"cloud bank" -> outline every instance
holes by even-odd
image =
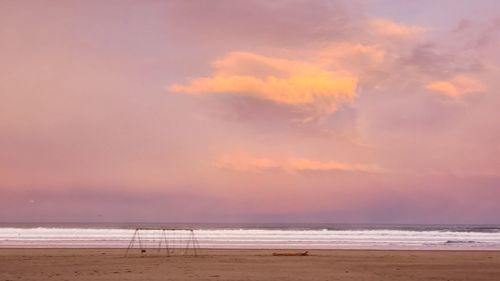
[[[277,159],[273,158],[257,157],[246,154],[229,154],[220,158],[214,165],[219,168],[228,169],[243,172],[252,172],[275,171],[279,170],[289,173],[316,172],[350,172],[373,173],[381,172],[383,170],[376,165],[358,164],[346,163],[330,161],[317,161],[293,157],[279,158]]]

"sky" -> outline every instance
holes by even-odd
[[[500,223],[500,68],[500,0],[432,0],[413,1],[387,0],[284,0],[92,1],[0,1],[0,221],[142,222],[316,222],[349,223]]]

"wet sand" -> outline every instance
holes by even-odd
[[[400,281],[411,280],[468,280],[487,280],[496,281],[500,280],[500,252],[420,251],[368,251],[354,250],[348,251],[340,250],[310,251],[310,256],[272,256],[273,250],[202,250],[201,256],[159,256],[148,253],[142,255],[136,250],[128,257],[124,257],[125,250],[93,249],[0,249],[0,280],[117,280],[312,280],[396,280]]]

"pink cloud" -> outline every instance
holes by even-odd
[[[459,99],[465,95],[477,93],[481,93],[487,91],[486,86],[480,81],[476,79],[469,76],[463,75],[457,75],[448,80],[444,80],[434,81],[427,84],[426,89],[448,97],[455,99]]]
[[[380,18],[376,18],[369,21],[369,28],[377,35],[383,37],[399,39],[411,39],[416,38],[422,36],[426,29],[426,28],[419,26],[411,26],[402,24],[388,19]]]
[[[220,168],[233,170],[243,172],[256,172],[278,170],[290,173],[315,172],[351,172],[374,173],[382,172],[382,169],[376,165],[347,163],[331,161],[318,161],[295,157],[277,158],[256,157],[246,154],[233,155],[227,154],[219,159],[215,164],[216,167]]]

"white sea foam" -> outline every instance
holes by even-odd
[[[299,249],[414,249],[493,250],[500,250],[500,232],[493,232],[436,231],[438,230],[422,231],[398,230],[330,230],[326,229],[312,230],[246,229],[196,229],[195,233],[201,248],[228,248]],[[0,229],[0,247],[4,248],[23,247],[92,248],[126,248],[134,232],[134,229],[78,228],[50,228],[46,227],[28,228],[21,228],[5,227]],[[146,231],[141,236],[145,245],[152,247],[159,241],[160,232]],[[188,236],[187,233],[177,232],[174,234],[170,233],[168,238],[172,246],[182,247]]]

